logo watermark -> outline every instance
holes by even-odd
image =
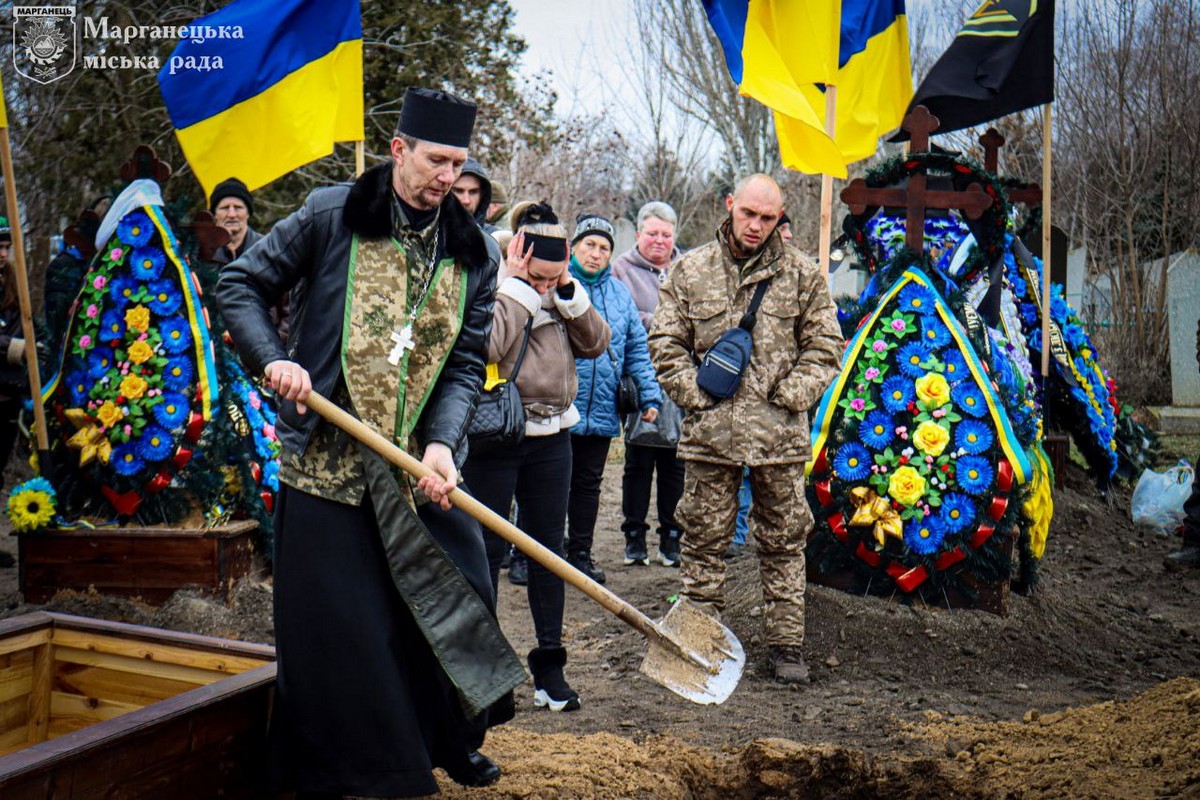
[[[40,84],[48,84],[65,76],[72,72],[76,63],[76,9],[72,6],[14,6],[14,23],[13,27],[14,47],[14,66],[17,73]]]

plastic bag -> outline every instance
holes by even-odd
[[[1184,503],[1191,493],[1194,477],[1193,467],[1185,460],[1180,460],[1176,466],[1161,473],[1148,469],[1143,471],[1134,490],[1131,503],[1131,515],[1134,523],[1151,526],[1158,535],[1170,535],[1185,519]]]

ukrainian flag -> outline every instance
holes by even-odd
[[[713,0],[704,0],[706,14],[721,44],[730,73],[742,94],[753,98],[773,109],[783,164],[798,171],[847,177],[846,165],[875,153],[878,137],[899,125],[913,91],[904,0]],[[826,133],[825,86],[837,85],[833,138]]]
[[[362,31],[359,0],[239,0],[189,25],[194,35],[180,42],[158,75],[159,87],[185,156],[207,194],[224,178],[239,177],[252,191],[301,166],[331,153],[335,142],[363,139],[363,96]]]

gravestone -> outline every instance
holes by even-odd
[[[1196,358],[1197,321],[1200,314],[1200,252],[1192,251],[1175,255],[1167,273],[1168,320],[1172,384],[1172,402],[1174,406],[1191,407],[1200,407],[1200,374]]]
[[[1065,294],[1067,301],[1076,309],[1084,309],[1084,285],[1088,267],[1087,263],[1088,251],[1086,246],[1071,250],[1068,254],[1066,259],[1067,267]]]

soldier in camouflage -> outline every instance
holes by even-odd
[[[782,193],[774,180],[762,174],[743,179],[725,201],[731,216],[718,228],[716,239],[687,253],[672,269],[662,287],[649,344],[661,386],[685,412],[678,452],[686,466],[684,491],[676,518],[683,530],[681,574],[685,597],[718,614],[724,608],[725,551],[733,536],[743,466],[748,467],[755,500],[752,512],[763,588],[766,635],[777,679],[802,683],[809,678],[801,649],[804,634],[805,542],[814,522],[804,494],[804,463],[811,455],[807,412],[837,374],[844,344],[824,274],[809,260],[781,240],[775,226],[782,212]],[[697,362],[724,332],[738,324],[760,282],[770,280],[757,315],[751,361],[734,396],[720,401],[697,386]]]

